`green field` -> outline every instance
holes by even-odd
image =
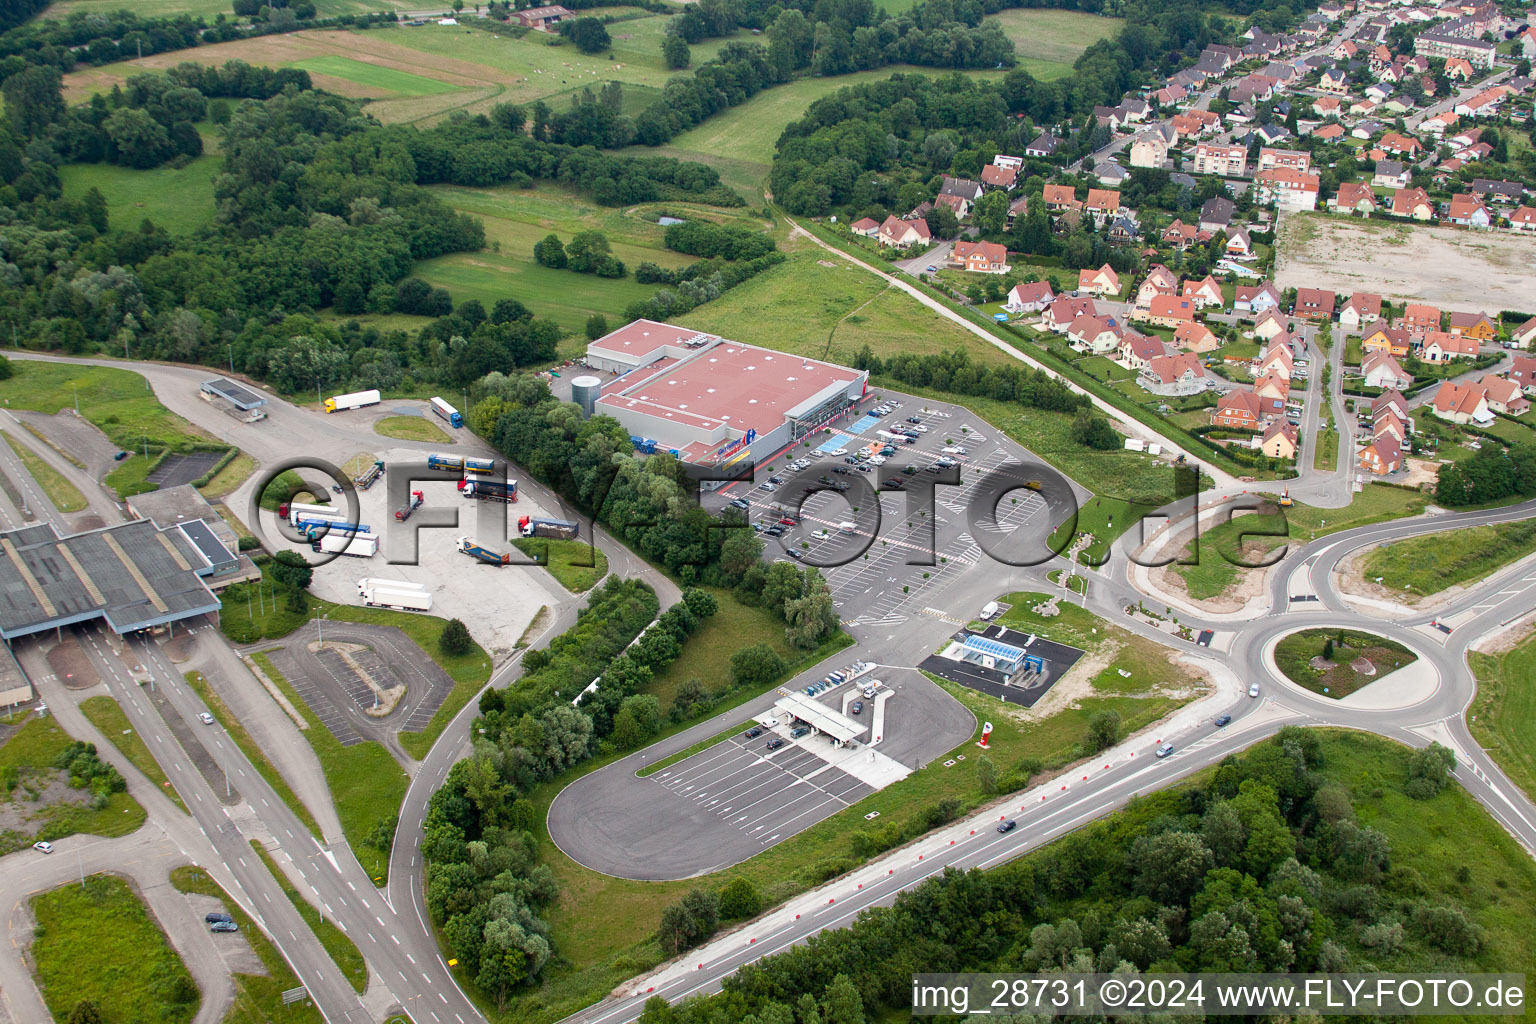
[[[170,782],[142,737],[130,727],[128,719],[117,702],[111,696],[92,696],[80,703],[80,709],[87,718],[118,750],[174,803],[184,811],[188,810],[182,799]]]
[[[87,506],[86,498],[64,475],[23,443],[6,433],[3,439],[57,510],[62,513],[78,512]]]
[[[458,91],[458,87],[441,81],[337,55],[325,55],[295,62],[293,66],[318,74],[339,78],[376,90],[381,95],[410,96],[434,95]]]
[[[288,1004],[282,1003],[282,992],[300,984],[287,962],[244,912],[204,870],[185,864],[171,871],[171,884],[180,892],[207,895],[218,899],[239,925],[243,936],[261,962],[265,974],[232,973],[236,992],[234,1004],[224,1016],[221,1024],[321,1024],[323,1018],[317,1007],[308,1000]]]
[[[1177,690],[1194,688],[1196,681],[1189,672],[1170,659],[1172,651],[1163,644],[1122,629],[1066,599],[1058,600],[1058,613],[1053,616],[1038,615],[1032,609],[1052,597],[1061,598],[1060,591],[1049,595],[1038,592],[1018,592],[1000,596],[999,600],[1012,606],[999,620],[1003,624],[1093,653],[1109,649],[1114,655],[1091,682],[1095,692],[1104,695],[1147,695],[1162,685]]]
[[[134,0],[131,9],[142,18],[159,18],[184,14],[204,18],[211,23],[220,15],[230,17],[231,5],[223,0]],[[397,9],[411,9],[417,6],[404,0],[314,0],[318,17],[328,17],[346,13],[358,13]],[[74,13],[110,13],[124,8],[123,0],[59,0],[45,9],[41,17],[63,19]]]
[[[1299,631],[1286,636],[1279,641],[1274,650],[1275,664],[1287,678],[1307,689],[1336,699],[1344,697],[1417,660],[1417,656],[1401,644],[1367,632],[1319,628]],[[1334,642],[1333,657],[1321,671],[1311,668],[1310,659],[1325,656],[1325,644],[1330,640]],[[1376,670],[1374,675],[1357,672],[1351,663],[1362,656],[1370,661]]]
[[[13,377],[0,382],[0,400],[10,407],[52,414],[77,404],[81,415],[99,428],[122,449],[138,449],[146,439],[150,449],[165,448],[184,452],[198,443],[210,443],[215,440],[163,407],[156,399],[144,377],[128,370],[106,367],[12,359]]]
[[[691,637],[678,658],[655,675],[643,691],[658,698],[664,713],[668,709],[679,686],[689,679],[698,679],[712,695],[730,687],[730,657],[736,651],[758,644],[767,644],[789,662],[802,656],[785,641],[783,623],[768,610],[742,604],[727,591],[709,588],[719,603],[717,613],[705,621]]]
[[[1032,61],[1052,62],[1064,69],[1056,77],[1070,72],[1072,63],[1092,44],[1115,35],[1124,24],[1123,20],[1075,11],[1027,8],[1007,10],[991,16],[1014,43],[1021,65],[1038,78],[1047,78],[1031,66]]]
[[[69,884],[37,896],[31,901],[37,924],[31,948],[38,985],[55,1021],[65,1021],[79,1002],[95,1002],[103,1020],[118,1024],[185,1024],[192,1020],[200,1001],[199,990],[181,960],[134,890],[117,875],[90,875],[83,884]]]
[[[319,760],[345,836],[360,864],[377,885],[387,881],[388,854],[367,842],[376,826],[396,817],[406,789],[406,778],[401,768],[380,743],[372,740],[344,747],[316,716],[264,653],[254,653],[251,658],[306,719],[308,726],[303,733]]]
[[[1337,467],[1339,436],[1338,431],[1330,427],[1318,433],[1314,448],[1313,457],[1314,468],[1321,471],[1332,472]]]
[[[1469,654],[1469,662],[1477,681],[1476,698],[1467,711],[1467,723],[1472,736],[1531,799],[1536,799],[1536,633],[1531,633],[1513,648],[1496,655],[1474,651]]]
[[[435,423],[424,416],[408,415],[400,415],[382,418],[374,423],[374,430],[383,436],[406,440],[444,444],[453,443],[452,439]]]
[[[528,557],[548,563],[544,566],[564,588],[573,593],[583,593],[590,589],[608,573],[608,562],[603,552],[584,540],[566,540],[539,538],[515,538],[512,543]]]
[[[1453,534],[1437,533],[1390,542],[1369,552],[1361,562],[1361,573],[1367,579],[1374,580],[1380,577],[1382,586],[1422,597],[1473,580],[1481,580],[1506,565],[1536,550],[1536,520],[1528,519],[1505,524],[1456,529]]]
[[[222,168],[222,156],[207,152],[179,168],[168,166],[142,170],[108,164],[68,164],[58,169],[66,198],[78,200],[92,187],[98,188],[107,201],[110,228],[120,231],[134,231],[146,219],[174,234],[187,234],[212,222],[215,211],[213,181]]]

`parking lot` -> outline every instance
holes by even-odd
[[[451,481],[418,481],[410,489],[424,491],[426,509],[448,509],[458,514],[457,528],[423,528],[416,532],[418,555],[415,564],[392,564],[391,529],[397,526],[390,500],[387,468],[385,478],[358,493],[361,520],[380,538],[378,553],[369,558],[343,555],[315,568],[312,592],[323,599],[344,604],[361,604],[356,581],[367,576],[422,584],[434,597],[430,615],[463,620],[476,640],[494,653],[510,652],[540,609],[567,600],[570,595],[542,568],[526,565],[491,566],[455,550],[455,538],[462,533],[475,537],[477,502],[463,497]],[[516,504],[495,506],[507,512],[509,530],[516,530],[516,519],[522,515],[571,517],[560,509],[544,509],[525,492]],[[379,451],[376,455],[390,465],[396,457],[420,462],[421,452]],[[267,536],[278,538],[276,513],[263,513]],[[499,544],[487,538],[486,543],[502,553],[515,550],[504,537]],[[312,560],[319,558],[307,546],[296,542],[291,546]],[[417,511],[402,533],[423,523],[425,516]],[[349,453],[336,453],[335,462],[340,463]]]
[[[766,540],[765,558],[790,559],[822,569],[846,625],[895,626],[924,610],[949,611],[941,594],[970,569],[982,564],[1031,565],[1049,560],[1048,537],[1087,493],[1043,470],[1029,452],[962,407],[886,393],[889,415],[852,417],[760,469],[754,482],[730,485],[706,499],[714,510],[734,503]],[[858,457],[869,444],[882,443],[889,456]],[[913,440],[889,436],[907,428],[919,435]],[[938,483],[951,473],[958,473],[959,484]],[[872,398],[861,404],[865,412],[881,405]],[[885,484],[887,478],[902,481],[897,488]],[[820,488],[799,500],[808,487]]]
[[[846,714],[866,730],[852,744],[840,746],[814,730],[795,738],[796,721],[772,706],[775,700],[803,692],[817,677],[802,677],[755,703],[753,715],[763,731],[748,737],[746,728],[700,752],[643,777],[615,766],[580,778],[564,789],[552,806],[548,821],[551,838],[572,858],[591,868],[623,877],[659,880],[689,877],[735,864],[828,818],[964,743],[975,732],[976,718],[949,694],[913,669],[874,666],[863,676],[810,697],[827,708]],[[875,698],[864,698],[859,687],[877,680]],[[850,713],[853,700],[863,700],[861,712]]]

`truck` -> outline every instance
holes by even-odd
[[[510,555],[499,553],[473,543],[465,535],[456,539],[457,550],[488,564],[499,566],[510,564]]]
[[[343,522],[346,518],[346,513],[339,509],[321,508],[313,511],[290,511],[288,519],[289,524],[296,529],[302,531],[306,524]]]
[[[383,588],[369,588],[361,593],[363,604],[372,607],[385,607],[415,611],[429,611],[432,607],[433,601],[431,593],[421,590],[391,590]]]
[[[338,514],[335,506],[290,502],[283,502],[278,507],[278,514],[285,519],[290,519],[294,515],[316,514],[329,515]]]
[[[323,535],[350,535],[371,533],[371,527],[367,524],[348,522],[337,520],[324,520],[302,519],[294,526],[308,539],[312,541]]]
[[[409,500],[406,505],[394,513],[396,520],[403,522],[409,519],[416,509],[422,506],[424,502],[424,493],[418,490],[412,492]]]
[[[381,397],[380,392],[376,389],[334,396],[325,400],[324,405],[325,412],[330,413],[355,409],[380,403]]]
[[[362,578],[357,581],[359,593],[363,593],[370,589],[379,589],[400,591],[407,590],[413,590],[426,591],[426,585],[412,582],[377,578]]]
[[[524,537],[538,537],[552,539],[575,539],[579,532],[579,522],[523,516],[518,521],[519,534]]]
[[[493,473],[495,469],[495,464],[493,459],[466,457],[463,461],[463,468],[466,473],[485,474]]]
[[[463,497],[479,500],[499,501],[505,503],[515,503],[517,499],[516,481],[501,481],[489,479],[472,479],[464,482],[460,489]]]
[[[355,485],[364,490],[368,489],[384,474],[385,464],[381,461],[374,461],[371,466],[358,475],[354,480]]]
[[[433,397],[430,401],[430,406],[433,412],[446,421],[454,428],[461,428],[463,424],[463,418],[460,412],[440,397]]]
[[[427,458],[428,468],[439,470],[463,471],[464,467],[464,457],[453,455],[429,454]]]
[[[351,534],[331,532],[315,540],[311,545],[313,551],[325,553],[335,553],[359,557],[371,557],[377,553],[379,544],[379,537],[373,533],[361,532]]]

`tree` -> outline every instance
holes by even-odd
[[[593,313],[586,322],[585,329],[588,340],[597,340],[610,332],[606,317],[599,313]]]
[[[14,369],[10,360],[3,355],[0,355],[0,380],[6,380],[11,378],[14,374]]]
[[[947,206],[937,205],[925,213],[924,218],[929,227],[933,237],[937,239],[947,239],[955,237],[959,232],[959,221],[954,211]]]
[[[1164,905],[1182,907],[1199,888],[1206,874],[1214,865],[1213,855],[1199,836],[1189,832],[1169,831],[1150,837],[1141,837],[1133,845],[1127,859],[1128,866],[1134,874],[1137,891]]]
[[[695,888],[686,893],[678,902],[664,909],[658,931],[658,938],[663,951],[672,954],[683,952],[708,938],[719,925],[719,903],[715,893]]]
[[[846,973],[838,973],[827,988],[822,998],[822,1018],[825,1024],[865,1024],[865,1016],[863,1002],[858,990]]]
[[[688,67],[691,61],[691,54],[688,44],[679,35],[669,34],[663,38],[661,50],[667,68],[671,70],[680,70]]]
[[[1438,794],[1444,787],[1451,772],[1456,768],[1455,752],[1435,741],[1427,747],[1413,752],[1408,758],[1408,779],[1403,792],[1415,799],[1428,799]]]
[[[1095,414],[1086,405],[1079,408],[1074,417],[1072,428],[1073,440],[1082,445],[1096,450],[1107,451],[1118,449],[1120,445],[1119,436],[1106,418]]]
[[[611,39],[605,26],[596,17],[584,16],[573,20],[561,22],[558,27],[559,33],[572,41],[583,53],[592,54],[604,51],[611,47]]]
[[[67,108],[62,96],[62,80],[59,68],[38,64],[32,64],[4,79],[3,94],[7,119],[14,128],[28,138],[36,137],[65,116]]]
[[[565,248],[559,238],[552,233],[534,245],[533,253],[535,261],[541,265],[557,269],[561,269],[567,267],[567,256]]]
[[[1085,749],[1091,754],[1112,747],[1118,741],[1121,724],[1121,718],[1118,712],[1106,709],[1095,713],[1090,717],[1084,740]]]
[[[1326,661],[1332,661],[1334,658],[1334,644],[1333,639],[1330,635],[1325,641],[1322,652],[1322,658]]]
[[[100,1011],[96,1003],[90,1000],[81,1000],[75,1004],[68,1017],[66,1024],[104,1024]]]
[[[720,888],[718,895],[719,916],[725,920],[739,920],[755,916],[761,910],[761,898],[757,889],[747,878],[737,876]]]
[[[655,734],[660,724],[660,708],[658,698],[648,694],[634,694],[625,698],[613,720],[613,740],[622,748],[628,749],[638,746]]]
[[[761,643],[734,652],[730,661],[733,685],[742,686],[766,685],[776,679],[783,673],[785,666],[782,657],[769,645]]]
[[[472,649],[473,641],[466,625],[459,618],[452,618],[445,623],[438,639],[439,648],[444,655],[455,656],[467,654]]]
[[[298,551],[284,550],[274,554],[271,565],[271,577],[280,585],[301,590],[307,589],[312,582],[313,570]]]

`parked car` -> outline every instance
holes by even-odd
[[[786,550],[786,555],[795,560],[803,560],[804,556],[800,550],[791,548],[791,549]]]
[[[762,735],[764,729],[760,726],[754,726],[745,732],[745,738],[752,739]]]
[[[776,750],[784,746],[786,742],[782,737],[774,737],[767,742],[766,746],[767,750],[771,751]]]
[[[202,712],[198,714],[198,718],[204,725],[213,725],[215,720],[211,714],[207,712]]]
[[[211,924],[223,921],[232,921],[233,919],[229,914],[222,912],[210,912],[205,915],[205,922]]]
[[[775,476],[770,476],[767,482],[774,485],[779,485],[783,483],[783,478],[779,475],[773,475]]]
[[[33,844],[33,848],[45,854],[51,854],[54,848],[51,842],[45,841],[39,841]]]
[[[837,457],[843,456],[847,454],[847,448],[835,448],[826,453],[830,456]]]
[[[738,497],[729,502],[730,505],[741,509],[746,509],[750,508],[750,501],[743,497]]]
[[[927,272],[933,273],[937,271],[937,267],[934,265],[929,265],[925,268]]]
[[[1006,833],[1014,830],[1017,826],[1016,820],[1012,819],[1005,819],[998,824],[997,829],[998,833]]]
[[[913,424],[917,424],[921,423],[921,418],[917,416],[910,416],[906,418],[906,422]]]
[[[1224,727],[1230,723],[1232,719],[1231,714],[1223,714],[1214,719],[1214,725],[1217,727]]]
[[[1175,749],[1173,744],[1171,742],[1163,744],[1156,749],[1156,757],[1160,758],[1164,758],[1171,754]]]
[[[214,922],[210,927],[210,931],[223,933],[230,932],[238,932],[239,926],[232,920]]]
[[[861,714],[864,707],[863,701],[855,700],[850,707],[850,713],[854,715]]]
[[[867,461],[876,466],[884,465],[888,456],[881,455],[877,455],[872,457]]]
[[[792,730],[789,736],[793,739],[797,739],[805,736],[809,734],[810,728],[806,726],[799,726]]]
[[[791,516],[782,516],[778,521],[780,525],[791,526],[797,525],[799,521],[798,518]]]
[[[129,452],[120,450],[114,456],[114,460],[119,462],[127,458],[130,454]]]

